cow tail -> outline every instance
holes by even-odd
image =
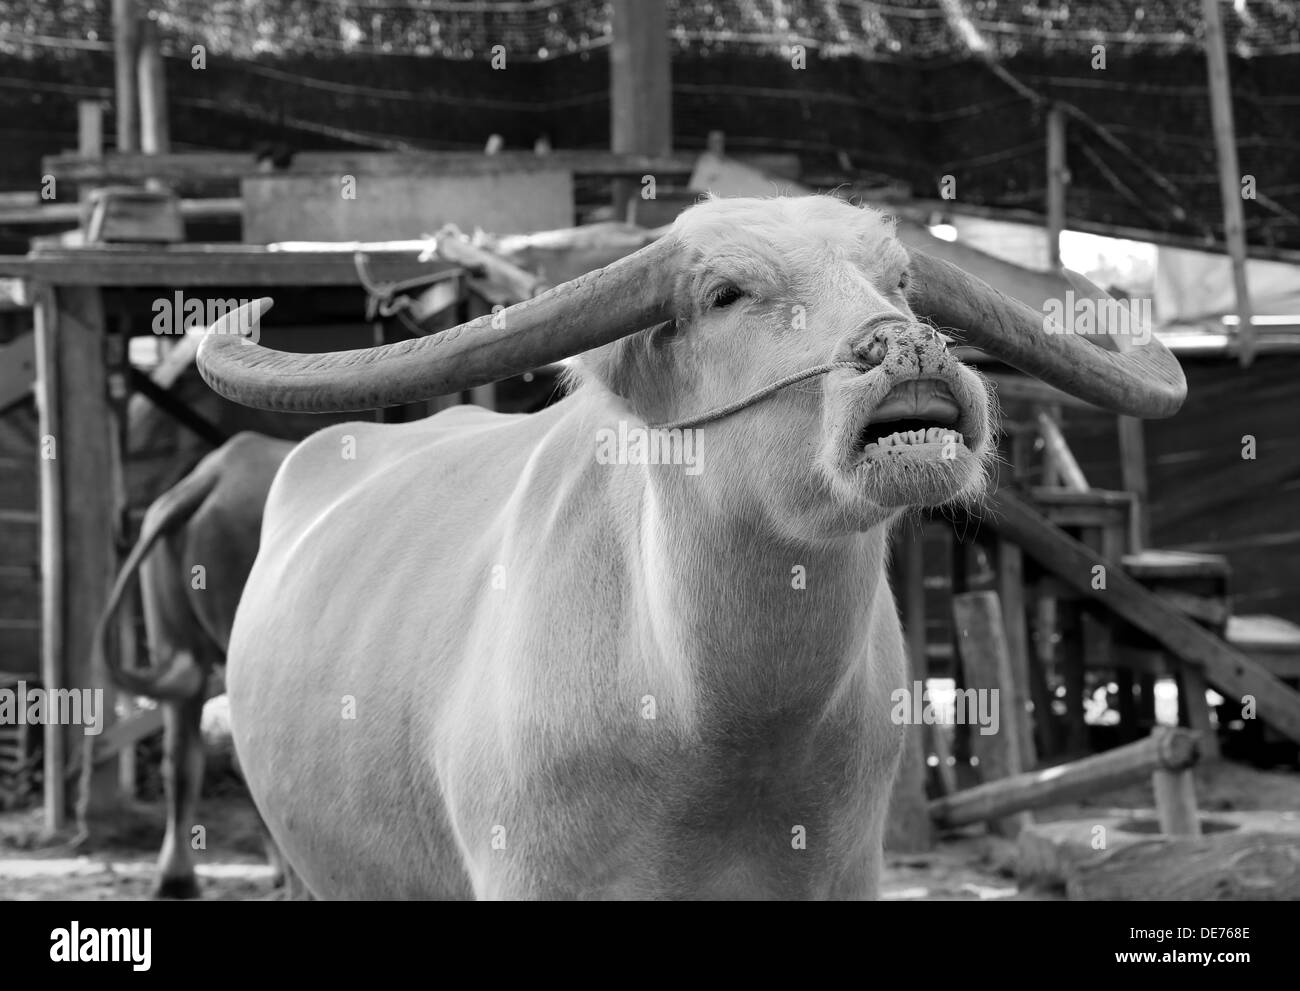
[[[129,670],[123,667],[115,636],[116,625],[113,621],[130,582],[134,580],[142,564],[158,540],[182,526],[192,517],[214,488],[220,477],[219,459],[209,457],[200,462],[193,471],[152,503],[145,516],[140,536],[118,575],[108,601],[98,621],[93,641],[93,663],[104,666],[115,684],[132,693],[160,700],[184,700],[193,696],[195,677],[201,675],[196,661],[188,652],[179,654],[166,666],[140,670]]]

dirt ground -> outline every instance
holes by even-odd
[[[163,818],[161,802],[135,805],[110,828],[101,829],[81,847],[42,842],[40,809],[0,813],[0,900],[120,900],[149,898]],[[978,827],[942,837],[933,851],[919,854],[888,854],[881,894],[885,900],[931,901],[950,900],[1061,900],[1063,892],[1037,889],[1021,890],[1016,881],[1014,844],[988,835]],[[220,794],[205,796],[200,810],[209,848],[198,853],[200,883],[206,900],[279,899],[261,846],[256,817],[247,796],[225,786]],[[1220,762],[1196,769],[1198,802],[1203,812],[1260,810],[1300,811],[1300,773],[1260,771],[1243,764]],[[1040,821],[1096,815],[1099,808],[1133,812],[1152,809],[1151,786],[1141,784],[1095,796],[1089,803],[1038,813]]]

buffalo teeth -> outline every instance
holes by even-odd
[[[964,445],[963,434],[951,428],[934,426],[923,430],[907,431],[898,431],[865,446],[864,453],[869,454],[876,453],[882,449],[891,449],[899,452],[903,448],[921,444],[954,442]]]

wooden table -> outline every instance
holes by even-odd
[[[42,591],[42,677],[45,688],[102,688],[109,713],[114,693],[91,666],[93,632],[118,567],[115,539],[122,482],[127,340],[133,331],[105,315],[124,311],[141,334],[147,332],[154,314],[147,308],[150,297],[171,299],[177,290],[207,289],[211,297],[244,299],[276,294],[276,290],[356,289],[358,323],[364,322],[364,299],[352,256],[357,245],[315,246],[292,250],[239,244],[159,246],[109,245],[48,248],[23,256],[0,256],[0,276],[25,279],[35,308],[39,428],[42,440],[40,470]],[[66,790],[53,784],[64,780],[75,746],[89,756],[92,740],[75,727],[59,732],[45,728],[45,822],[50,831],[64,827],[68,813]],[[372,279],[383,282],[404,280],[451,267],[442,261],[419,261],[421,243],[366,245]],[[120,792],[110,766],[92,776],[82,794],[92,812],[116,806]]]

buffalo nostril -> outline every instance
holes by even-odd
[[[871,337],[855,346],[854,351],[855,355],[869,365],[873,366],[881,364],[885,358],[887,350],[887,342],[881,334],[873,334]]]

